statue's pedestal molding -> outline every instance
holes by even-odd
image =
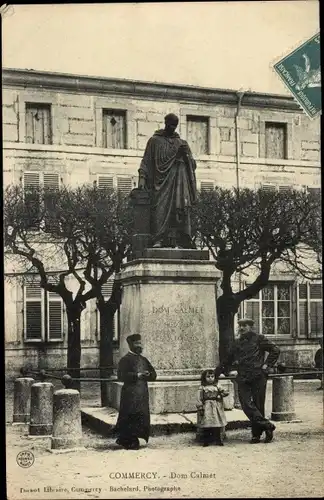
[[[218,347],[219,339],[216,312],[216,303],[220,274],[212,261],[207,260],[208,253],[199,250],[147,249],[146,255],[155,258],[145,258],[131,261],[126,264],[120,274],[123,292],[120,316],[120,344],[118,360],[128,352],[126,337],[131,334],[141,334],[144,348],[143,355],[147,357],[158,373],[157,381],[149,384],[151,413],[192,412],[196,410],[197,392],[200,382],[190,380],[190,376],[199,375],[203,369],[216,367],[218,363]],[[118,382],[109,383],[110,405],[118,409],[122,383]],[[179,378],[189,378],[179,382]],[[190,260],[184,258],[190,254]]]

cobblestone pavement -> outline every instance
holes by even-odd
[[[53,454],[46,450],[50,447],[50,439],[27,439],[16,426],[7,425],[7,476],[9,500],[46,499],[135,498],[197,498],[219,497],[224,498],[309,497],[322,497],[324,470],[323,391],[316,391],[318,382],[295,383],[296,412],[302,423],[278,423],[274,441],[268,444],[249,445],[249,430],[227,432],[226,445],[222,448],[211,446],[203,449],[196,441],[192,433],[155,437],[138,451],[127,451],[120,449],[111,439],[103,438],[84,428],[84,451],[65,454]],[[16,457],[20,450],[29,450],[34,454],[35,462],[29,469],[17,466]],[[266,405],[271,408],[271,391],[269,390]],[[139,473],[137,479],[128,475]],[[127,474],[127,478],[120,475]]]

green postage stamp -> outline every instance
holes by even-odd
[[[298,102],[311,119],[319,115],[321,111],[321,77],[320,54],[320,34],[318,33],[279,61],[273,67]]]

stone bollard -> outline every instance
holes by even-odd
[[[33,384],[31,388],[31,406],[30,417],[29,432],[30,436],[47,436],[51,435],[53,426],[53,384],[49,382],[45,382],[45,376],[43,370],[40,375],[40,381]]]
[[[275,421],[291,421],[296,419],[294,404],[294,387],[293,376],[282,376],[280,377],[274,377],[272,384],[272,408],[271,419]]]
[[[50,451],[55,452],[74,451],[84,449],[81,445],[82,439],[81,413],[80,402],[80,392],[71,388],[73,381],[69,375],[63,375],[62,382],[65,388],[54,392],[53,399],[53,427]]]
[[[13,417],[13,424],[24,424],[28,423],[30,419],[31,397],[31,386],[36,381],[32,378],[27,376],[25,369],[20,370],[22,377],[17,378],[14,382],[14,394]]]

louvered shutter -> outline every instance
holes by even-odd
[[[214,182],[212,181],[201,181],[200,183],[200,187],[201,191],[212,191],[214,188]]]
[[[107,301],[110,299],[112,292],[114,281],[114,277],[112,277],[108,279],[108,280],[101,288],[105,301]],[[118,340],[118,316],[119,312],[117,310],[114,316],[113,329],[113,340]]]
[[[118,149],[122,149],[126,148],[126,114],[124,111],[110,110],[103,110],[103,147],[108,148]]]
[[[310,337],[317,337],[322,335],[323,331],[323,313],[322,290],[322,285],[318,284],[310,283],[309,287],[310,293]]]
[[[125,195],[128,195],[132,189],[132,178],[130,177],[117,177],[117,189]]]
[[[98,188],[101,189],[113,189],[113,177],[111,176],[102,175],[98,175]]]
[[[58,222],[56,218],[55,210],[56,200],[55,202],[56,194],[60,185],[60,181],[59,174],[55,173],[44,173],[43,176],[44,193],[45,213],[45,230],[53,230],[58,227]]]
[[[24,199],[26,210],[26,215],[28,218],[27,222],[31,229],[37,229],[40,221],[40,174],[36,172],[24,172],[23,180],[24,184]]]
[[[48,306],[48,316],[47,314],[48,326],[47,330],[48,336],[48,340],[52,341],[57,340],[62,340],[63,328],[63,305],[62,298],[57,294],[53,292],[48,292],[48,298],[47,302]]]
[[[299,319],[298,317],[299,325],[299,336],[303,338],[307,338],[308,328],[308,318],[307,295],[307,284],[299,284],[298,287],[298,291],[299,295],[298,299],[299,303]]]
[[[43,330],[42,326],[43,322],[43,318],[42,297],[43,293],[39,283],[31,283],[24,286],[24,297],[25,305],[24,309],[25,313],[25,326],[24,330],[25,336],[25,340],[30,341],[41,341],[43,337]]]
[[[290,186],[286,186],[283,185],[279,186],[279,192],[282,193],[286,193],[291,192],[289,191],[293,188]]]
[[[274,185],[267,184],[263,184],[261,187],[262,191],[267,192],[275,192],[276,190],[276,186]]]

